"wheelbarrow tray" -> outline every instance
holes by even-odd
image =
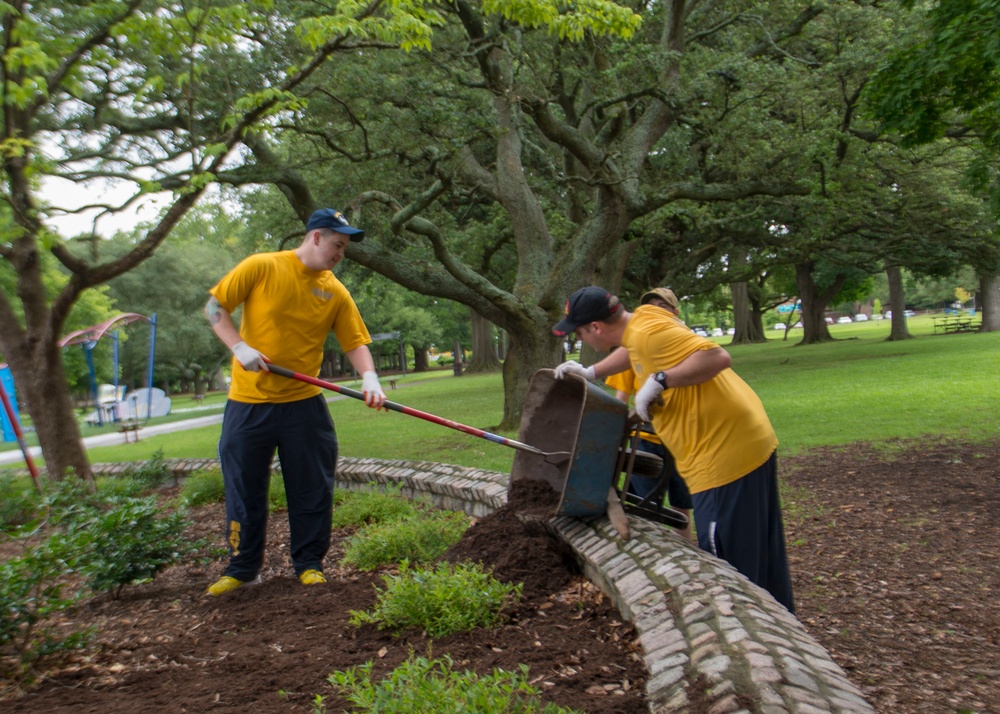
[[[549,516],[601,516],[607,512],[609,490],[615,477],[620,445],[627,421],[627,406],[599,387],[573,375],[557,380],[553,369],[541,369],[532,376],[522,415],[519,439],[544,451],[565,451],[572,454],[572,459],[556,465],[533,453],[517,451],[511,471],[511,487],[525,480],[547,483],[558,496],[558,503]]]

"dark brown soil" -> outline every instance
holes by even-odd
[[[382,576],[339,568],[340,544],[336,543],[327,560],[328,586],[303,587],[293,579],[287,557],[287,526],[283,513],[272,519],[264,583],[215,600],[202,594],[222,567],[175,566],[150,584],[129,588],[119,601],[101,597],[82,606],[74,617],[99,628],[94,647],[49,671],[39,685],[25,693],[0,683],[0,712],[309,712],[315,695],[324,695],[327,711],[338,712],[348,706],[325,681],[328,673],[374,660],[376,676],[390,671],[410,654],[450,655],[461,666],[482,673],[528,665],[531,679],[549,701],[595,714],[645,712],[644,673],[631,627],[621,621],[612,604],[572,569],[572,559],[538,522],[504,509],[478,522],[446,557],[482,561],[502,578],[525,583],[523,602],[511,608],[504,626],[431,641],[420,632],[394,634],[348,624],[349,611],[371,608]],[[865,445],[782,459],[787,532],[799,617],[881,712],[1000,711],[998,580],[1000,444],[922,443],[896,444],[893,455],[884,455]],[[222,507],[195,509],[192,535],[222,541]]]
[[[784,503],[798,618],[827,649],[880,712],[1000,712],[1000,443],[978,444],[915,442],[886,444],[892,454],[861,444],[845,449],[823,449],[781,462],[782,481],[792,487]]]

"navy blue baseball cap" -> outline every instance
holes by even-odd
[[[578,290],[571,295],[566,304],[564,318],[551,329],[556,336],[562,337],[576,330],[579,326],[593,322],[605,320],[620,309],[621,305],[617,297],[610,294],[606,289],[595,286],[590,286]]]
[[[363,230],[350,226],[347,220],[340,212],[331,208],[317,209],[310,217],[306,226],[307,232],[317,229],[329,229],[350,236],[351,241],[363,241],[365,234]]]

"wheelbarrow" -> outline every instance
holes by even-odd
[[[661,476],[662,461],[654,455],[637,451],[634,447],[627,406],[600,387],[574,375],[557,380],[553,369],[541,369],[533,375],[522,414],[519,438],[544,451],[563,451],[571,454],[571,458],[557,463],[522,450],[515,454],[508,491],[509,500],[523,493],[526,487],[531,487],[536,505],[545,517],[563,516],[582,517],[608,515],[615,527],[623,537],[628,538],[626,512],[678,528],[686,527],[688,520],[683,513],[666,507],[654,508],[647,501],[640,504],[623,503],[618,485],[619,474],[624,472],[626,488],[633,472],[649,476]]]

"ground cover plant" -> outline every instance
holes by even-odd
[[[897,343],[859,340],[800,348],[777,342],[733,350],[735,368],[756,387],[778,428],[786,524],[799,618],[881,712],[986,712],[1000,699],[1000,680],[994,662],[1000,631],[993,594],[998,587],[1000,443],[995,395],[1000,389],[996,335],[952,335]],[[600,667],[631,666],[626,625],[616,619],[590,585],[562,573],[557,561],[540,570],[526,563],[513,580],[526,583],[526,593],[505,627],[488,637],[457,635],[427,651],[428,639],[403,640],[370,624],[358,630],[349,624],[344,609],[370,609],[381,574],[337,573],[335,588],[305,597],[283,564],[283,513],[271,518],[269,575],[262,587],[235,593],[232,602],[206,602],[200,594],[219,570],[191,563],[166,569],[155,581],[126,591],[119,601],[99,597],[78,605],[78,618],[101,624],[95,635],[99,653],[75,660],[30,698],[0,700],[0,711],[133,711],[137,687],[147,694],[148,711],[177,711],[179,690],[192,708],[240,712],[250,692],[260,711],[310,711],[317,694],[333,712],[350,706],[341,695],[314,685],[334,671],[364,664],[376,654],[375,673],[379,680],[414,652],[429,658],[445,653],[483,675],[501,662],[510,672],[527,663],[543,693],[573,691],[577,636],[546,625],[576,626],[579,613],[603,639],[592,638],[584,648],[594,657],[602,647],[618,648]],[[441,380],[442,416],[455,416],[466,392],[499,389],[498,377],[468,377]],[[354,417],[366,411],[334,402],[342,444],[372,444],[373,421],[353,433]],[[212,505],[197,508],[192,534],[221,539],[222,513]],[[392,396],[421,409],[421,385],[410,384]],[[493,411],[463,412],[460,421],[489,428]],[[616,677],[619,692],[641,687],[642,675]],[[435,460],[453,463],[469,454],[442,446]],[[592,700],[626,711],[627,693]],[[504,638],[517,629],[532,641],[525,647]],[[383,444],[401,452],[418,436],[410,430],[399,444]],[[339,554],[356,525],[345,531],[334,551]],[[539,601],[539,580],[550,592]],[[481,449],[503,451],[502,447],[483,442]]]
[[[387,714],[414,712],[474,712],[480,714],[571,714],[575,712],[550,703],[544,705],[539,701],[538,691],[527,682],[527,667],[518,672],[495,671],[483,677],[469,671],[456,669],[454,661],[446,655],[433,660],[423,657],[412,657],[398,667],[385,680],[375,681],[369,664],[330,674],[329,681],[337,690],[343,692],[357,711]]]

